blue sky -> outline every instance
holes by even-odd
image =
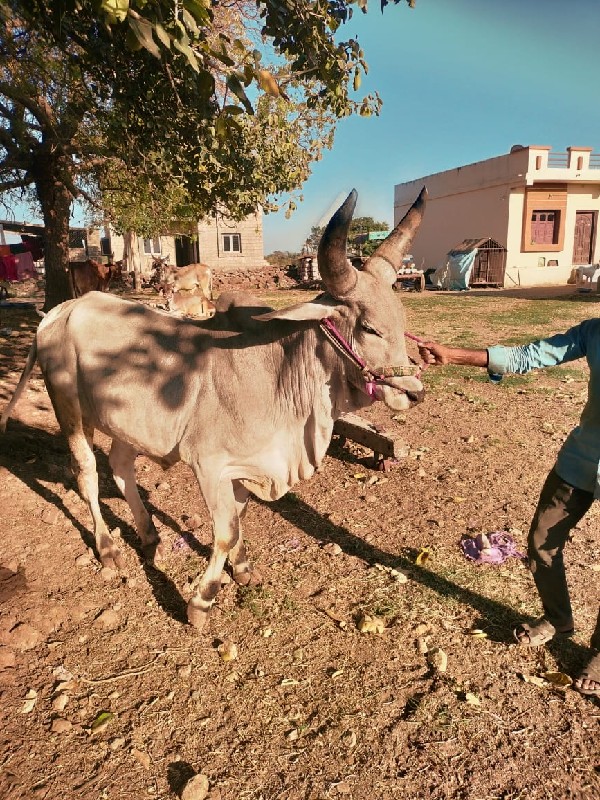
[[[326,151],[303,188],[304,200],[288,221],[281,212],[264,217],[265,252],[300,249],[312,226],[318,224],[336,202],[354,187],[359,191],[357,213],[393,223],[393,187],[397,183],[508,152],[513,144],[552,146],[553,150],[564,151],[569,145],[590,146],[600,153],[600,0],[417,0],[416,8],[389,5],[381,15],[378,0],[371,0],[367,16],[355,10],[354,19],[340,30],[343,38],[357,34],[370,68],[360,92],[377,90],[384,101],[379,118],[349,118],[339,123],[332,151]]]

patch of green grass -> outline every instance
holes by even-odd
[[[238,587],[237,602],[239,607],[249,611],[259,619],[264,619],[273,605],[273,600],[269,591],[262,585],[250,587]]]

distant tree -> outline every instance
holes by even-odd
[[[266,261],[272,266],[283,267],[293,264],[295,264],[300,255],[298,252],[276,250],[265,256]]]
[[[352,220],[349,230],[349,238],[361,234],[368,233],[372,231],[385,231],[389,230],[389,226],[387,222],[376,221],[373,217],[367,216],[362,216]]]
[[[387,231],[389,227],[388,223],[376,221],[373,217],[365,216],[355,218],[351,223],[348,236],[348,243],[349,249],[360,253],[364,255],[370,255],[376,248],[377,243],[363,243],[361,238],[361,244],[356,243],[357,237],[362,237],[372,231]],[[323,227],[313,226],[310,234],[305,241],[304,248],[310,252],[316,252],[324,229]]]
[[[313,226],[309,235],[305,241],[302,250],[304,252],[317,253],[318,246],[324,230],[324,227],[317,226]]]
[[[201,0],[0,0],[0,193],[13,192],[40,204],[46,230],[46,310],[68,296],[68,226],[73,199],[82,199],[120,221],[121,227],[153,225],[182,211],[198,217],[221,209],[238,218],[261,204],[269,211],[278,195],[299,189],[309,173],[309,166],[331,143],[336,120],[354,113],[377,114],[381,104],[377,94],[354,100],[367,64],[356,39],[342,40],[338,29],[352,14],[351,2],[343,0],[260,0],[233,0],[226,6]]]

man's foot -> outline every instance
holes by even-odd
[[[600,697],[600,651],[593,651],[591,658],[575,680],[573,684],[573,688],[585,695]]]
[[[525,623],[519,624],[513,631],[513,635],[517,643],[522,646],[529,647],[534,647],[543,645],[556,638],[567,638],[574,634],[574,629],[573,624],[568,628],[557,629],[550,621],[543,617],[530,625]]]

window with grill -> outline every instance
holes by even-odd
[[[237,253],[241,253],[241,235],[238,233],[232,233],[230,234],[223,234],[223,252],[230,253],[236,252]]]
[[[559,228],[560,212],[556,210],[546,210],[544,211],[533,211],[531,219],[531,243],[539,245],[551,245],[558,243],[558,234]]]
[[[161,255],[161,244],[159,236],[151,239],[143,239],[144,254],[149,255]]]

